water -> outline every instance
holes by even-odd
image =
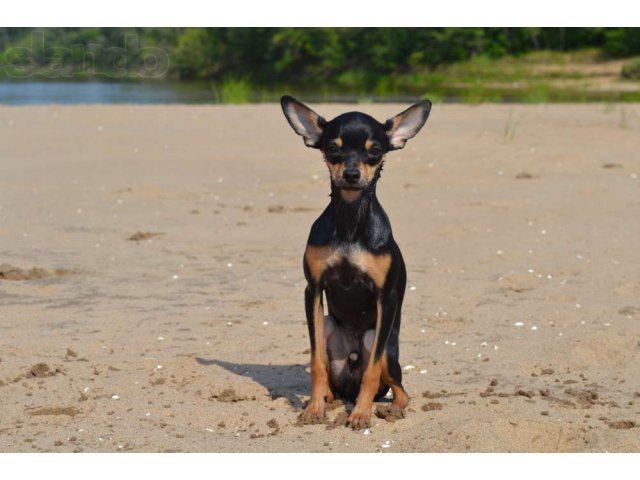
[[[151,81],[133,82],[66,81],[0,81],[0,105],[81,104],[173,104],[180,103],[189,104],[218,103],[219,99],[210,83],[204,82]],[[419,99],[414,95],[397,95],[379,96],[346,92],[318,92],[275,86],[268,90],[257,90],[251,93],[249,100],[256,102],[266,101],[277,102],[284,93],[296,95],[308,102],[342,102],[346,103],[393,102],[408,103]]]
[[[60,82],[32,81],[24,82],[12,81],[10,82],[0,82],[0,105],[67,104],[159,104],[182,103],[213,103],[215,100],[212,88],[208,83],[162,82],[142,82],[138,83],[124,82]]]

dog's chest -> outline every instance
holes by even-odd
[[[348,290],[354,287],[365,287],[369,290],[382,289],[391,263],[391,257],[387,254],[374,254],[356,245],[339,245],[337,246],[326,246],[320,247],[308,246],[304,255],[311,275],[316,282],[331,287],[338,287]]]
[[[326,267],[323,277],[323,283],[327,290],[341,290],[347,292],[354,292],[360,290],[372,292],[376,289],[373,281],[362,262],[355,254],[350,255],[348,254],[339,258],[334,262],[329,262]]]

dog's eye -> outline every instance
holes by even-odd
[[[382,148],[377,145],[373,145],[369,150],[369,154],[375,157],[381,156],[380,155],[383,153]]]

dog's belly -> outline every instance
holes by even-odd
[[[342,262],[341,264],[330,268],[324,274],[324,288],[327,299],[329,313],[333,316],[340,327],[350,330],[357,334],[375,328],[377,311],[374,281],[366,274],[348,262]]]

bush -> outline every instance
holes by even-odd
[[[213,93],[216,100],[221,103],[231,103],[235,104],[248,103],[251,101],[252,89],[252,85],[248,79],[242,78],[238,78],[231,76],[226,76],[220,84],[213,86]]]
[[[640,80],[640,57],[639,57],[632,60],[624,65],[621,72],[621,76],[626,79]]]

